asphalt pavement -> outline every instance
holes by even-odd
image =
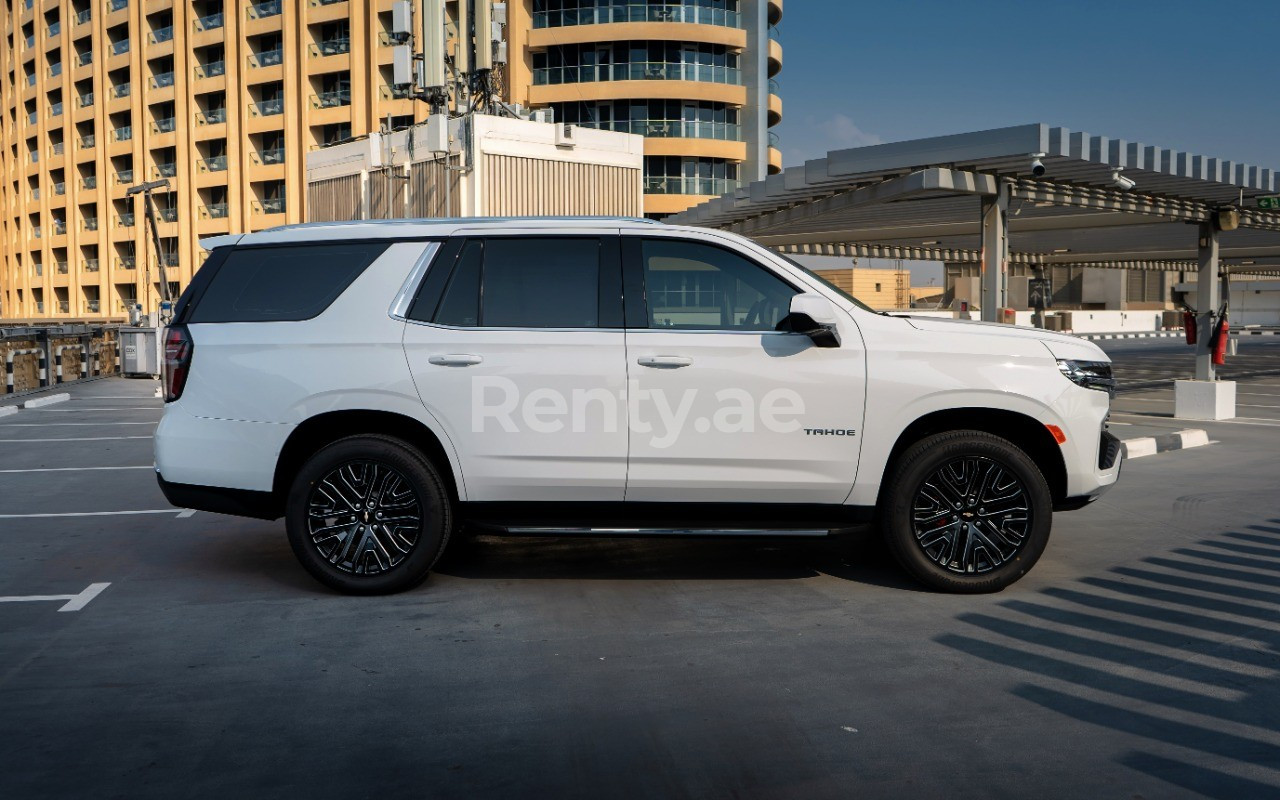
[[[1057,515],[1051,544],[1032,574],[1000,594],[967,598],[929,593],[907,580],[872,536],[815,541],[479,538],[454,550],[423,588],[393,597],[353,598],[335,595],[308,578],[290,553],[281,525],[167,508],[150,472],[151,435],[161,407],[152,382],[111,379],[70,386],[72,401],[0,418],[0,599],[53,597],[0,604],[0,798],[398,797],[583,797],[1243,798],[1280,796],[1280,430],[1280,415],[1250,407],[1247,420],[1200,424],[1216,444],[1128,461],[1116,489],[1087,509]],[[1119,396],[1116,422],[1173,427],[1157,391]],[[1280,378],[1250,380],[1259,407],[1280,402]]]

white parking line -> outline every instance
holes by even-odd
[[[129,407],[107,408],[76,408],[42,409],[30,409],[33,411],[39,411],[43,414],[58,413],[110,412],[119,411],[164,411],[162,406],[155,407]]]
[[[47,513],[13,514],[0,515],[0,519],[37,518],[56,518],[106,516],[158,514],[172,514],[179,518],[188,518],[195,512],[188,509],[169,508],[169,509],[135,510],[95,512],[69,512]]]
[[[120,436],[118,437],[93,437],[71,438],[42,438],[20,439],[0,439],[0,443],[31,442],[64,442],[97,441],[132,440],[153,439],[153,436]]]
[[[0,602],[28,602],[51,601],[65,601],[64,605],[57,610],[61,612],[75,612],[81,610],[109,586],[110,582],[92,583],[77,595],[41,595],[19,596],[0,596]]]
[[[53,472],[84,471],[136,470],[141,469],[154,469],[153,465],[144,465],[140,466],[114,466],[92,467],[50,468],[12,469],[0,469],[0,474],[32,473]]]

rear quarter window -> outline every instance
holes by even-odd
[[[389,242],[354,243],[235,248],[228,254],[191,311],[189,323],[293,321],[311,319],[323,312],[374,261],[389,247]]]

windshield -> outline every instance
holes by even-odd
[[[806,273],[851,302],[861,309],[873,313],[878,313],[858,299],[819,274],[793,259],[785,255],[775,251],[774,254]]]

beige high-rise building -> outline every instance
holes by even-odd
[[[310,149],[425,120],[429,108],[393,82],[394,0],[2,0],[0,51],[0,320],[119,320],[134,301],[154,309],[162,286],[140,199],[126,193],[143,182],[168,179],[170,186],[154,194],[162,256],[172,289],[183,289],[203,258],[198,239],[305,220],[304,154]],[[781,119],[781,101],[774,77],[781,68],[781,48],[771,33],[782,14],[782,0],[686,0],[652,3],[611,0],[515,0],[507,4],[493,79],[505,101],[529,108],[552,108],[558,122],[645,134],[645,211],[655,215],[670,213],[780,169],[781,159],[768,130]],[[486,0],[447,2],[450,56],[475,4]],[[412,0],[416,20],[423,0]]]

